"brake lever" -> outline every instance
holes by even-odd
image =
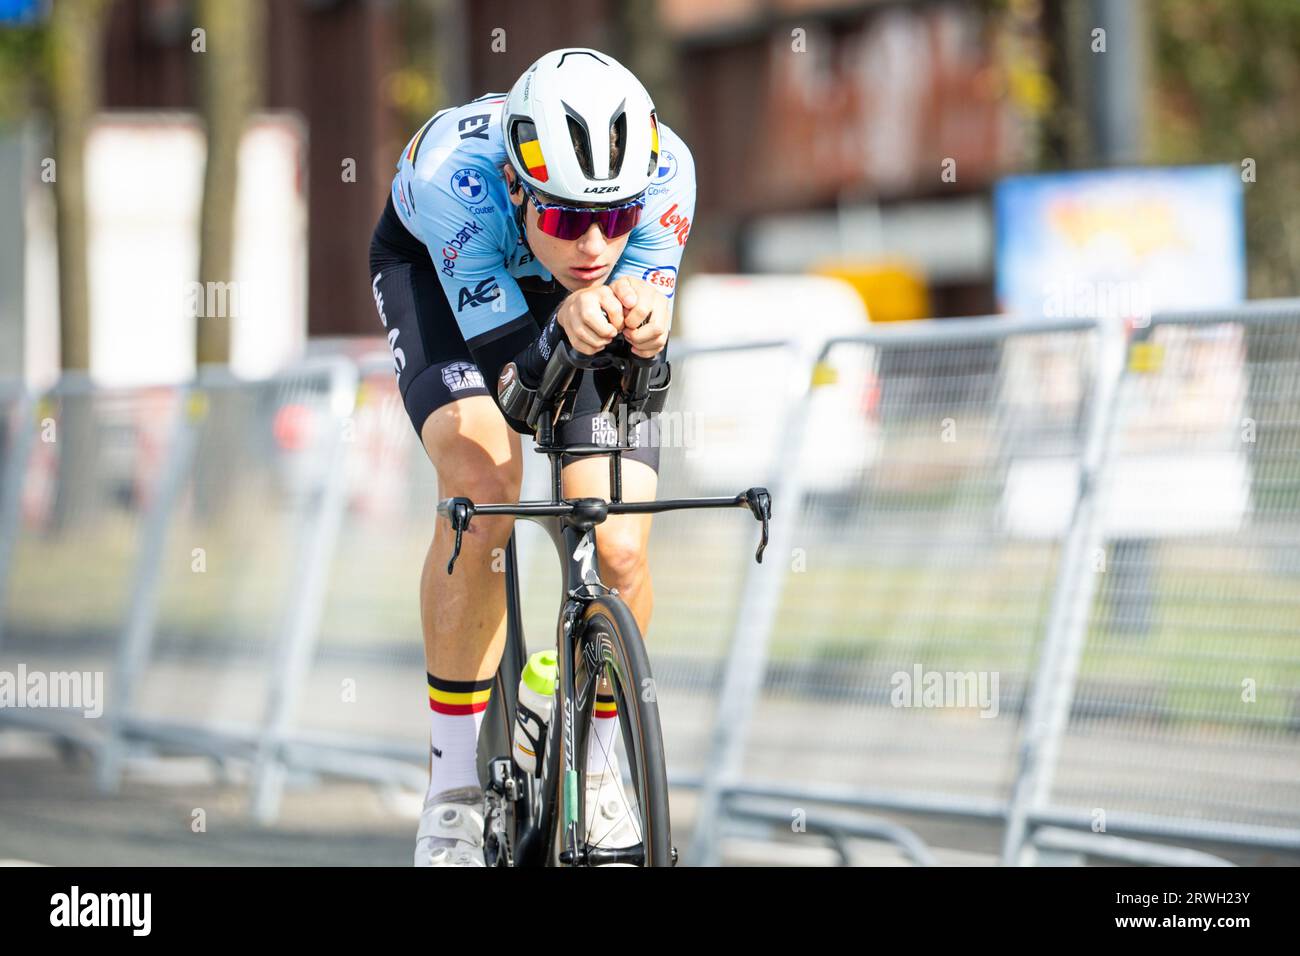
[[[763,553],[769,541],[769,522],[771,515],[771,498],[767,488],[753,487],[737,496],[736,504],[746,504],[755,518],[761,521],[761,540],[756,552],[756,562],[761,564]]]
[[[460,497],[453,497],[440,502],[437,507],[438,512],[449,519],[455,532],[455,537],[453,551],[447,567],[447,574],[452,574],[455,562],[461,550],[462,536],[463,531],[468,530],[472,518],[475,512],[475,507],[471,499]]]

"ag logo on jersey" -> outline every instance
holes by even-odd
[[[471,205],[481,202],[487,194],[487,189],[477,171],[471,168],[464,168],[453,173],[450,182],[453,193],[465,203]]]
[[[644,271],[642,278],[660,290],[670,300],[674,295],[677,276],[677,269],[672,266],[654,266]]]
[[[466,306],[474,306],[487,305],[501,293],[500,287],[496,283],[495,277],[489,276],[478,283],[472,290],[468,288],[459,289],[457,312],[463,311]]]

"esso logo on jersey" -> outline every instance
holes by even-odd
[[[656,266],[648,269],[644,272],[642,278],[660,290],[668,298],[673,298],[677,276],[677,268],[670,266]]]
[[[452,189],[461,200],[470,204],[478,203],[486,196],[487,190],[481,178],[476,170],[469,168],[464,168],[453,173],[450,183]]]

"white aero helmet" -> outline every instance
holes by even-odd
[[[534,189],[557,200],[578,205],[611,205],[632,201],[646,190],[658,161],[659,139],[654,105],[647,91],[633,74],[609,55],[587,48],[563,48],[546,53],[530,66],[513,85],[502,113],[502,130],[508,158],[518,175]]]

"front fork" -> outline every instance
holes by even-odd
[[[578,854],[577,820],[578,816],[578,757],[575,737],[576,659],[574,640],[581,604],[570,596],[566,601],[560,622],[559,649],[559,678],[562,690],[562,756],[560,796],[560,806],[556,808],[561,814],[563,833],[560,861],[572,865]]]
[[[561,841],[560,860],[569,864],[578,857],[577,802],[578,764],[575,723],[576,665],[572,638],[584,604],[574,596],[567,595],[559,624],[557,690],[564,705],[551,716],[546,736],[545,752],[539,755],[541,800],[526,802],[540,810],[537,819],[529,819],[519,802],[525,798],[524,788],[533,786],[534,778],[515,763],[513,756],[496,758],[490,762],[490,781],[487,794],[488,811],[485,820],[488,865],[528,865],[550,849],[546,845],[554,817],[557,813]],[[511,847],[505,811],[507,803],[517,804],[516,820],[523,816],[526,822],[517,847]],[[550,785],[558,777],[558,786]]]

